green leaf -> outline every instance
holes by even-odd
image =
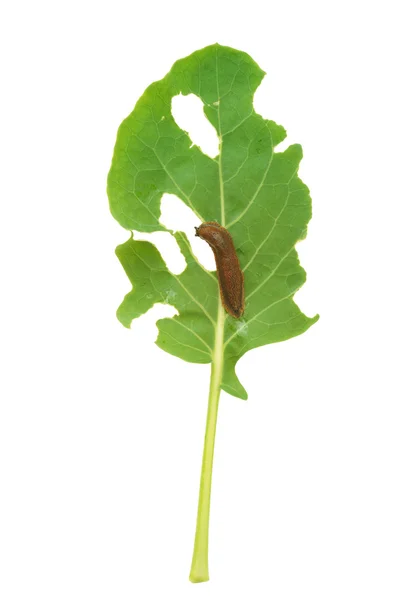
[[[273,148],[286,137],[285,128],[255,113],[252,96],[265,74],[246,53],[215,44],[176,62],[165,78],[150,85],[119,129],[108,181],[108,193],[112,214],[124,228],[143,232],[166,231],[159,220],[161,198],[164,193],[174,193],[194,211],[200,222],[217,221],[231,232],[245,279],[245,313],[239,320],[220,311],[219,291],[216,274],[206,271],[196,260],[186,236],[178,231],[174,235],[187,262],[187,268],[179,276],[169,272],[156,247],[150,243],[131,239],[117,248],[117,255],[132,284],[132,291],[128,293],[118,310],[118,318],[126,327],[158,302],[173,305],[180,313],[174,317],[159,320],[157,344],[164,350],[187,361],[198,363],[211,363],[217,355],[221,363],[221,387],[230,394],[246,399],[248,395],[235,374],[236,362],[250,349],[296,336],[307,330],[319,317],[305,317],[292,298],[305,281],[305,273],[299,263],[295,244],[305,237],[307,224],[311,216],[311,202],[308,189],[296,175],[303,152],[299,145],[293,145],[283,152],[275,152]],[[197,95],[204,103],[204,112],[219,136],[219,156],[215,159],[206,156],[177,125],[171,113],[171,98],[180,93]],[[215,348],[219,330],[219,347]]]
[[[118,247],[116,252],[132,284],[132,291],[127,294],[118,310],[118,319],[127,327],[156,303],[172,304],[179,315],[157,321],[159,332],[157,343],[164,350],[187,361],[212,365],[195,539],[190,578],[192,582],[208,581],[208,544],[211,480],[220,389],[246,400],[247,395],[235,372],[236,363],[249,349],[287,339],[305,332],[319,317],[307,318],[294,302],[293,296],[305,281],[305,273],[298,261],[295,244],[305,237],[307,224],[311,216],[311,204],[308,189],[296,175],[302,155],[301,146],[295,145],[280,153],[273,150],[286,136],[283,127],[255,113],[252,96],[265,74],[247,54],[217,44],[203,49],[176,63],[164,79],[149,86],[128,118],[120,125],[108,182],[108,194],[113,215],[125,229],[147,232],[166,230],[159,220],[161,198],[164,193],[174,193],[194,211],[200,222],[215,221],[228,229],[233,239],[244,275],[245,293],[245,312],[239,320],[225,313],[221,302],[216,274],[205,270],[194,256],[187,237],[181,232],[173,233],[188,265],[180,275],[171,274],[154,244],[131,239]],[[216,130],[219,140],[219,155],[215,160],[203,154],[177,125],[171,113],[172,98],[179,93],[197,95],[203,102],[205,115]]]

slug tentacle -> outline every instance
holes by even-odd
[[[235,318],[241,317],[244,311],[245,300],[244,293],[244,279],[231,235],[226,229],[213,220],[202,224],[196,228],[196,236],[205,240],[212,248],[215,258],[218,278],[222,303],[226,311]]]

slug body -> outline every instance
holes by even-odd
[[[206,241],[212,248],[215,258],[219,283],[221,298],[224,308],[232,317],[237,318],[241,317],[244,311],[245,300],[244,295],[244,279],[231,235],[227,230],[216,222],[211,221],[203,223],[196,228],[196,235]]]

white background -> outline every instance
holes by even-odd
[[[1,69],[1,295],[0,536],[0,596],[2,600],[203,599],[237,598],[283,600],[396,600],[399,596],[399,419],[397,371],[398,319],[398,166],[397,27],[392,2],[131,2],[7,2],[0,17]],[[187,364],[155,347],[157,309],[126,330],[116,321],[115,310],[130,286],[113,252],[128,236],[109,214],[105,186],[117,128],[149,83],[164,76],[175,60],[215,41],[247,51],[269,73],[256,96],[256,110],[287,127],[289,141],[303,144],[304,156],[300,174],[311,190],[314,210],[307,240],[297,247],[309,279],[296,298],[306,315],[321,314],[320,321],[301,337],[250,352],[239,363],[238,374],[250,395],[247,403],[222,393],[217,434],[210,539],[210,582],[196,586],[187,582],[192,548],[210,367]]]

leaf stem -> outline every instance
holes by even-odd
[[[190,574],[189,578],[192,583],[204,582],[209,580],[208,559],[208,545],[211,489],[213,462],[216,429],[219,399],[223,372],[223,346],[225,313],[220,298],[219,298],[214,350],[212,363],[205,437],[204,443],[200,485],[195,540]]]

